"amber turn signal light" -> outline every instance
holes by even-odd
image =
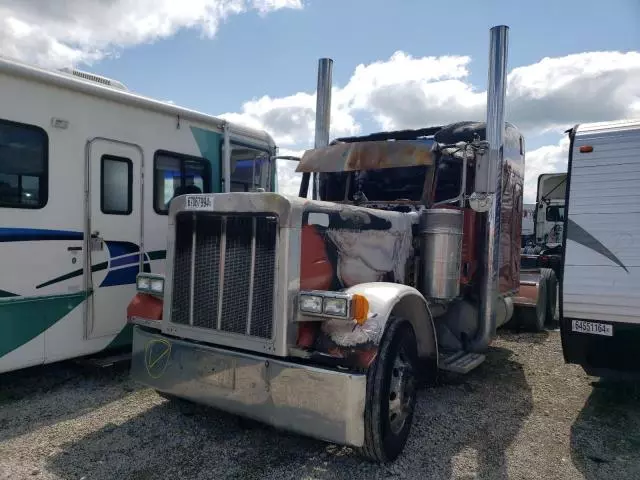
[[[369,303],[367,299],[362,295],[358,294],[354,294],[352,298],[352,315],[354,320],[357,324],[361,325],[365,323],[368,317],[369,309]]]

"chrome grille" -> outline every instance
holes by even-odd
[[[271,214],[229,215],[183,212],[176,217],[176,237],[174,257],[172,310],[171,318],[174,323],[268,339],[273,335],[273,308],[277,229],[277,217]]]

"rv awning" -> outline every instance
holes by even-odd
[[[431,149],[434,142],[430,140],[417,140],[413,141],[372,141],[345,143],[305,151],[295,172],[328,172],[361,171],[399,167],[408,167],[433,165],[434,159]]]

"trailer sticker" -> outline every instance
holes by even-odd
[[[213,211],[214,205],[213,198],[209,196],[197,195],[187,195],[185,202],[186,210],[198,210]]]
[[[609,324],[600,323],[577,320],[572,320],[572,331],[580,333],[593,334],[605,336],[613,336],[613,326]]]
[[[165,339],[152,339],[146,344],[144,359],[147,372],[151,378],[156,379],[160,378],[163,374],[168,364],[171,351],[171,343]]]

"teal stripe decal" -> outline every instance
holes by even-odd
[[[0,358],[35,338],[60,320],[84,301],[89,295],[85,292],[71,294],[50,296],[7,298],[0,300]]]

